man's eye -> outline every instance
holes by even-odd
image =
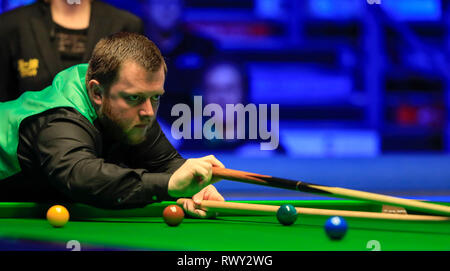
[[[161,96],[162,95],[156,95],[151,97],[152,101],[155,101],[156,102],[160,100]]]
[[[137,95],[129,95],[131,96],[127,96],[126,99],[131,102],[135,102],[139,100],[139,96]]]

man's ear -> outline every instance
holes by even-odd
[[[88,82],[88,92],[91,99],[95,104],[99,106],[102,104],[103,90],[103,89],[98,81],[94,79],[93,79]]]

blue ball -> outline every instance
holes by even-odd
[[[284,225],[290,225],[294,223],[296,221],[298,214],[294,206],[290,204],[285,204],[281,206],[280,207],[277,212],[277,218],[280,223]]]
[[[346,220],[342,217],[338,216],[335,216],[328,218],[325,224],[325,230],[328,237],[334,240],[338,240],[342,239],[345,235],[347,231],[348,227]]]

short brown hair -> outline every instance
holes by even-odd
[[[148,71],[152,72],[156,72],[163,66],[165,74],[167,71],[167,66],[161,53],[156,44],[146,37],[136,33],[120,32],[108,36],[102,39],[96,44],[89,62],[88,69],[86,76],[86,83],[93,79],[98,80],[101,85],[108,91],[111,86],[118,78],[118,73],[121,66],[125,61],[132,60]]]

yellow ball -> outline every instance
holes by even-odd
[[[64,206],[60,205],[55,205],[48,209],[47,214],[46,216],[49,223],[54,227],[61,227],[65,225],[68,221],[69,219],[69,213],[68,211]]]

